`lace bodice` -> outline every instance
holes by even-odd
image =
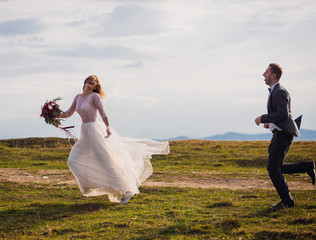
[[[106,117],[107,116],[105,110],[105,109],[100,96],[96,93],[92,93],[83,97],[79,94],[75,97],[72,104],[69,109],[64,113],[66,113],[66,117],[70,117],[76,111],[77,111],[81,118],[83,123],[92,122],[96,121],[97,117],[97,112],[98,110],[102,118]]]

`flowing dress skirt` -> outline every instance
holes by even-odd
[[[112,135],[108,138],[104,138],[107,134],[105,124],[97,120],[96,122],[83,123],[81,127],[81,133],[80,138],[73,147],[68,158],[68,165],[74,176],[83,195],[88,197],[93,196],[97,196],[106,194],[111,202],[120,202],[122,195],[127,192],[131,192],[135,194],[139,193],[138,187],[154,172],[150,160],[153,154],[169,154],[169,142],[161,142],[145,139],[137,139],[121,137],[111,128]]]

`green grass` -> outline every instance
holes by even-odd
[[[269,143],[268,141],[246,141],[242,142],[234,141],[218,141],[196,140],[186,140],[182,141],[170,141],[171,153],[167,155],[154,156],[152,161],[155,171],[176,171],[180,174],[186,174],[192,172],[206,171],[232,173],[266,173],[265,167],[267,158],[267,150]],[[5,168],[46,169],[68,169],[67,160],[71,148],[66,139],[54,138],[27,138],[25,139],[0,140],[0,153],[1,158],[0,167]],[[286,158],[286,162],[295,162],[309,160],[314,160],[316,157],[316,142],[312,141],[308,142],[294,142]]]
[[[6,182],[0,184],[1,193],[0,224],[0,237],[9,239],[38,238],[72,239],[79,238],[110,239],[204,239],[213,237],[219,239],[273,239],[279,237],[285,239],[312,239],[316,237],[315,230],[315,214],[316,206],[312,191],[297,191],[293,193],[299,205],[294,208],[275,211],[269,208],[267,203],[277,201],[274,191],[261,190],[251,191],[237,191],[214,189],[207,190],[184,188],[162,188],[142,187],[140,195],[136,195],[127,205],[121,205],[110,203],[104,196],[91,198],[86,198],[81,195],[77,188],[47,188],[41,185],[19,184]]]
[[[27,138],[25,139],[0,140],[0,154],[1,158],[0,167],[3,168],[12,168],[35,169],[67,169],[67,159],[71,148],[66,139],[54,138]]]
[[[316,199],[315,190],[290,191],[296,200],[296,207],[277,211],[271,209],[268,204],[278,202],[276,190],[249,189],[245,190],[176,188],[166,187],[141,187],[141,194],[134,196],[128,204],[123,206],[109,202],[105,196],[87,198],[82,196],[77,187],[62,186],[54,187],[50,185],[25,183],[0,182],[0,239],[190,239],[316,239],[316,233]],[[154,156],[152,162],[156,173],[152,179],[166,179],[168,175],[194,177],[201,172],[216,173],[216,177],[247,176],[251,177],[267,175],[265,168],[268,143],[264,141],[252,142],[227,142],[188,140],[188,141],[170,141],[171,151],[169,155]],[[67,169],[67,159],[70,149],[66,139],[53,139],[31,138],[31,139],[0,140],[0,168],[20,168],[32,171],[43,169]],[[286,159],[287,162],[316,159],[316,142],[294,142]]]

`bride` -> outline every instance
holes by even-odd
[[[81,133],[80,138],[72,148],[68,160],[69,167],[74,176],[82,193],[85,197],[104,195],[106,194],[111,202],[117,202],[121,204],[127,203],[133,195],[139,193],[138,187],[154,172],[150,160],[153,154],[169,154],[169,143],[154,141],[146,139],[136,139],[121,137],[110,127],[108,118],[101,98],[105,96],[97,76],[91,75],[84,80],[83,92],[75,97],[71,106],[66,112],[61,113],[60,118],[68,118],[77,110],[82,120]],[[97,111],[102,116],[103,123],[97,119]]]

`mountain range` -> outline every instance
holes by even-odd
[[[247,134],[232,132],[228,132],[224,134],[214,135],[201,138],[194,138],[197,139],[206,140],[227,141],[246,141],[267,140],[271,140],[272,134],[273,133],[257,134]],[[300,132],[300,137],[297,137],[293,139],[296,141],[316,141],[316,132],[315,130],[311,130],[301,129]],[[193,139],[187,136],[179,136],[177,137],[166,139],[158,139],[161,140],[182,140]]]

